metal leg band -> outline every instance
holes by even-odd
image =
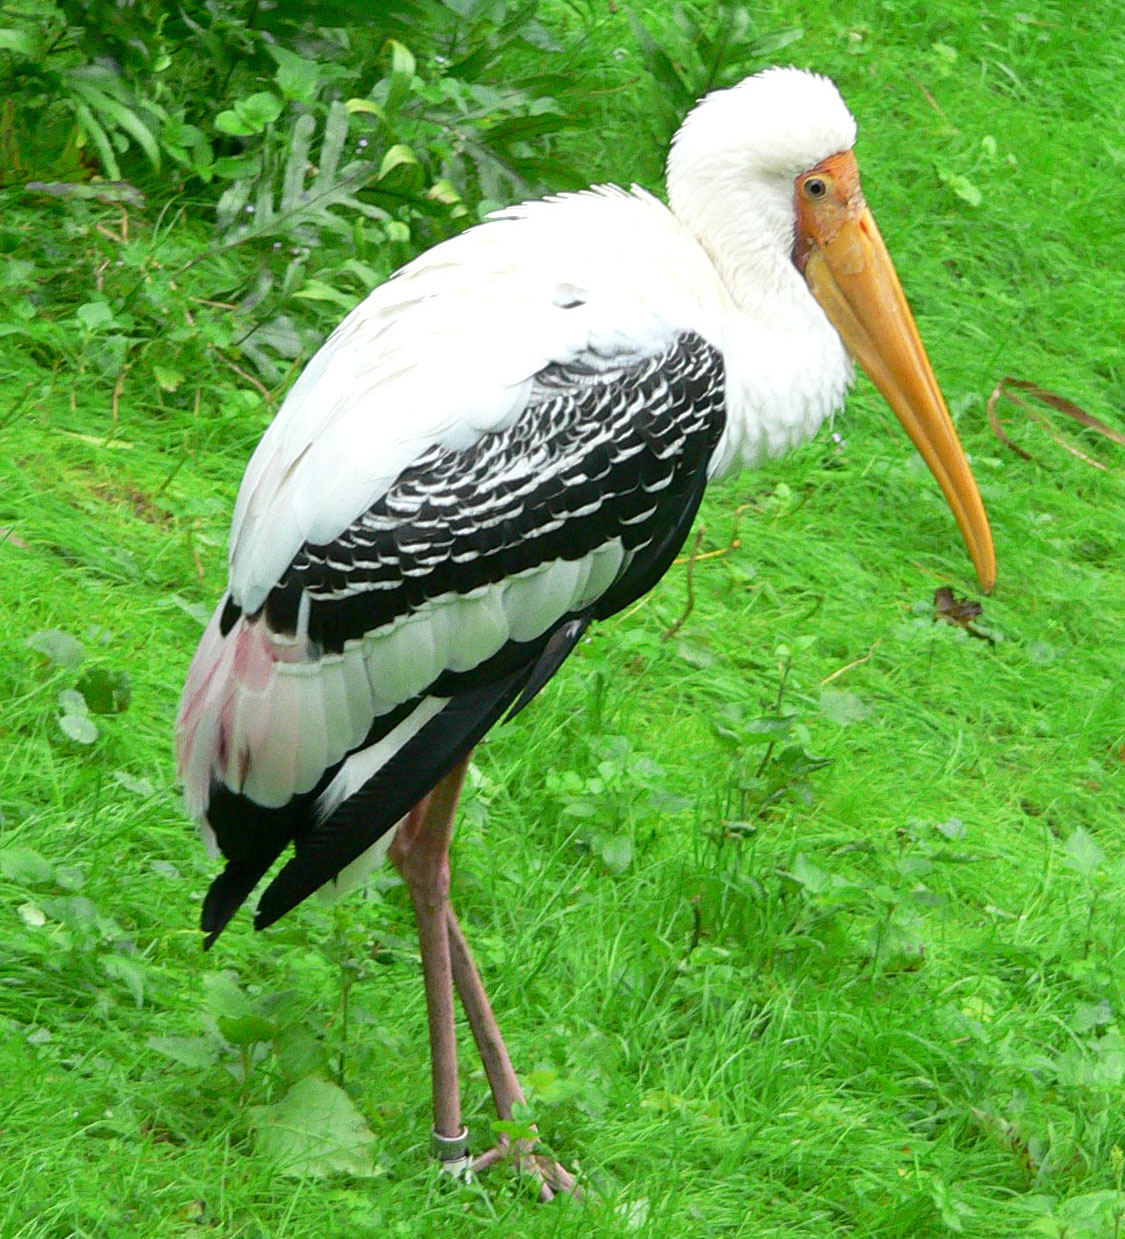
[[[466,1179],[470,1175],[472,1164],[469,1154],[469,1135],[467,1127],[463,1127],[459,1134],[452,1137],[444,1136],[435,1130],[431,1130],[431,1153],[439,1161],[441,1170],[457,1179]]]

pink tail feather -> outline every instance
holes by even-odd
[[[312,768],[302,736],[304,715],[321,713],[319,678],[309,663],[307,642],[275,637],[262,619],[239,619],[225,637],[220,633],[221,604],[212,616],[190,666],[177,717],[175,735],[178,771],[183,781],[187,811],[197,819],[205,816],[212,780],[218,778],[234,791],[242,791],[248,782],[253,783],[253,798],[264,805],[283,805],[295,791],[307,791]],[[320,762],[325,759],[323,723],[310,739],[318,746]],[[300,663],[303,674],[279,676],[279,665]]]

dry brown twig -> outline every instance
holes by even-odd
[[[1005,375],[995,386],[987,402],[986,410],[990,427],[999,441],[1022,458],[1045,467],[1050,467],[1012,440],[1002,426],[997,410],[997,404],[1002,397],[1025,411],[1028,417],[1047,432],[1050,437],[1070,454],[1102,472],[1117,473],[1118,471],[1088,455],[1055,430],[1047,417],[1030,403],[1030,399],[1038,400],[1082,425],[1125,447],[1125,435],[1096,418],[1068,399],[1028,381]],[[1016,393],[1023,392],[1028,399]]]
[[[686,591],[687,595],[684,609],[681,614],[662,634],[664,640],[668,640],[680,630],[693,610],[694,604],[694,586],[693,581],[694,567],[698,557],[698,553],[705,531],[705,527],[701,526],[697,529],[691,550],[686,558],[687,569],[686,578]]]

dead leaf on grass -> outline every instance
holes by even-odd
[[[20,549],[29,549],[29,544],[20,537],[14,531],[14,527],[6,525],[0,525],[0,544],[9,546]]]
[[[956,598],[950,586],[942,586],[935,590],[934,599],[934,618],[965,629],[972,636],[992,643],[994,639],[991,634],[977,627],[974,622],[983,614],[983,604],[967,597]]]

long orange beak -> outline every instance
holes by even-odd
[[[833,156],[798,179],[796,189],[798,219],[795,258],[811,290],[849,350],[883,395],[936,479],[954,515],[983,590],[991,592],[997,575],[992,535],[980,495],[882,237],[862,196],[855,159],[850,151]]]

